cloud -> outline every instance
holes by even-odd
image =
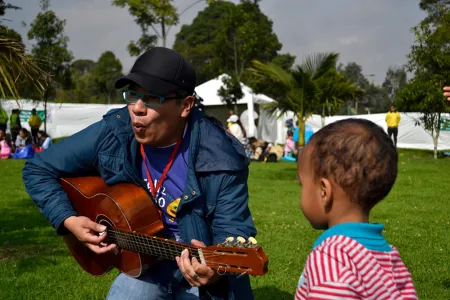
[[[356,36],[347,36],[338,39],[340,43],[340,44],[348,46],[346,45],[349,45],[354,44],[359,42],[361,40]]]
[[[296,63],[301,62],[301,58],[308,54],[316,52],[334,51],[340,53],[340,62],[345,63],[354,61],[362,65],[364,74],[375,74],[375,82],[381,83],[384,79],[387,70],[390,65],[401,65],[406,63],[406,56],[414,39],[410,29],[426,16],[418,7],[417,1],[405,0],[379,0],[375,1],[363,0],[264,0],[260,2],[261,10],[273,21],[273,28],[283,46],[282,52],[288,52],[298,57]],[[111,0],[59,0],[51,2],[52,8],[58,16],[67,20],[66,33],[70,38],[69,46],[76,59],[85,58],[96,60],[104,50],[112,50],[120,59],[126,72],[130,69],[136,58],[129,55],[127,49],[128,41],[137,39],[140,35],[140,30],[126,9],[111,6]],[[20,27],[20,21],[31,22],[39,10],[39,0],[15,0],[13,3],[24,8],[20,11],[8,13],[7,17],[16,21],[10,26],[25,35],[27,30]],[[201,2],[188,9],[180,18],[180,24],[171,28],[167,41],[169,48],[173,44],[176,34],[183,24],[190,24],[200,10],[204,9],[206,4]],[[175,0],[174,2],[180,12],[197,1],[193,0]]]

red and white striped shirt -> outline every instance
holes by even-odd
[[[394,246],[390,252],[381,252],[369,250],[355,240],[341,235],[336,235],[326,239],[315,248],[308,256],[304,270],[299,282],[295,297],[296,300],[305,299],[372,299],[377,300],[418,299],[410,273],[401,259],[398,251]]]

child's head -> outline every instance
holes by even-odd
[[[298,177],[302,185],[301,206],[303,212],[314,228],[319,229],[325,229],[335,224],[342,222],[361,221],[362,217],[368,218],[369,211],[389,193],[396,179],[398,155],[394,145],[382,128],[372,122],[362,119],[346,119],[329,124],[314,134],[303,151],[298,162]]]
[[[24,128],[21,128],[19,131],[19,136],[23,138],[27,137],[29,134],[28,130]]]

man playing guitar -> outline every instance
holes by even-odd
[[[60,235],[72,233],[92,251],[99,254],[111,251],[119,251],[116,245],[104,243],[106,235],[104,227],[77,213],[59,182],[59,178],[99,174],[108,185],[124,182],[130,182],[145,188],[160,211],[164,226],[164,235],[168,238],[199,246],[223,243],[227,237],[255,237],[256,232],[248,206],[248,161],[241,143],[225,131],[218,121],[207,117],[195,108],[193,95],[196,82],[195,71],[180,54],[166,48],[158,47],[143,53],[136,61],[129,74],[116,80],[116,88],[127,88],[121,92],[127,107],[112,110],[105,115],[102,120],[40,152],[27,162],[23,170],[23,178],[28,193]],[[175,262],[165,261],[135,279],[121,272],[113,283],[107,299],[253,299],[248,275],[219,274],[196,260],[183,251]]]

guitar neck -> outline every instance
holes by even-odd
[[[203,262],[202,251],[199,247],[193,247],[189,245],[177,242],[173,240],[165,239],[157,237],[152,237],[115,228],[107,229],[108,236],[106,240],[110,243],[114,243],[120,248],[144,254],[158,257],[163,259],[174,260],[176,256],[180,256],[183,249],[188,249],[191,257],[196,257],[198,260]]]

